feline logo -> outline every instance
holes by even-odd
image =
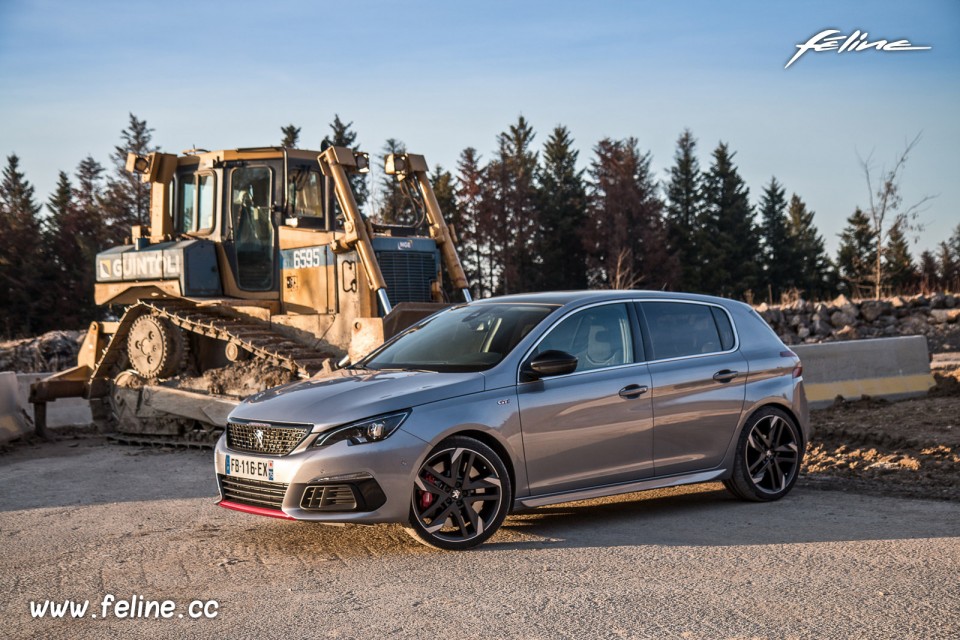
[[[833,51],[837,53],[859,52],[872,49],[877,51],[890,52],[929,50],[932,46],[916,46],[906,39],[892,40],[880,39],[873,42],[868,41],[868,32],[856,30],[848,36],[842,34],[840,30],[834,29],[827,29],[816,34],[803,43],[796,45],[797,51],[784,67],[788,68],[804,54],[811,50],[816,52]]]

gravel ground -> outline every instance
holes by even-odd
[[[443,553],[418,545],[397,526],[330,527],[253,517],[216,507],[210,452],[147,450],[107,445],[90,437],[16,448],[0,456],[0,595],[0,611],[6,636],[49,638],[151,637],[492,638],[960,638],[960,503],[896,498],[798,488],[788,498],[773,504],[746,504],[730,498],[716,483],[550,507],[511,517],[493,540],[472,553]],[[171,599],[178,611],[170,620],[101,618],[100,601],[108,593],[120,598]],[[31,619],[29,602],[67,598],[92,601],[85,619]],[[218,616],[212,619],[178,618],[193,599],[218,602]]]

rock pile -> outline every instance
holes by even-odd
[[[14,371],[18,373],[56,372],[76,365],[78,352],[86,333],[81,331],[52,331],[37,337],[0,342],[0,371]]]
[[[928,296],[896,297],[878,300],[852,301],[842,295],[832,301],[815,303],[801,299],[791,304],[776,306],[762,304],[755,309],[774,329],[786,344],[794,344],[913,335],[925,335],[933,351],[960,349],[960,297],[944,293],[938,293]]]

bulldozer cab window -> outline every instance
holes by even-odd
[[[275,234],[272,216],[272,173],[269,167],[262,166],[236,167],[231,173],[231,208],[237,267],[237,282],[240,288],[249,291],[263,291],[272,289],[274,274],[274,240]]]
[[[178,210],[178,223],[177,228],[182,233],[188,233],[196,230],[195,204],[194,202],[195,180],[194,175],[181,175],[178,180],[178,192],[177,196]]]
[[[197,176],[197,211],[199,223],[197,228],[202,231],[212,229],[214,225],[215,185],[215,177],[211,174]]]
[[[318,171],[303,167],[291,167],[288,177],[287,201],[288,215],[295,217],[302,217],[323,218],[322,177]]]

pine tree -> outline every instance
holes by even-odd
[[[56,270],[56,277],[51,287],[55,308],[59,309],[59,323],[61,327],[80,328],[100,316],[100,311],[94,300],[96,254],[104,248],[104,229],[100,214],[102,197],[102,167],[89,155],[79,165],[76,173],[77,187],[72,187],[66,174],[61,172],[57,190],[46,205],[52,214],[47,223],[46,243],[50,250],[51,258],[49,262]]]
[[[921,291],[927,293],[935,290],[940,287],[937,259],[928,249],[921,253],[919,260],[919,274]]]
[[[939,262],[939,280],[940,288],[951,291],[956,292],[960,291],[960,261],[955,259],[953,251],[948,243],[945,241],[939,244],[938,260]]]
[[[889,230],[887,243],[884,249],[883,262],[886,284],[890,287],[891,293],[903,293],[910,292],[916,287],[918,276],[909,251],[909,245],[900,224],[896,224]]]
[[[75,216],[76,205],[73,187],[67,174],[60,170],[55,192],[49,197],[46,206],[51,215],[42,223],[43,241],[43,249],[46,261],[49,267],[48,272],[49,282],[46,292],[50,298],[50,306],[70,313],[68,305],[74,303],[65,298],[64,292],[73,289],[75,271],[70,270],[82,266],[77,262],[77,257],[62,241],[69,232],[69,220]],[[73,326],[64,322],[64,327]]]
[[[583,171],[576,168],[578,153],[573,147],[573,141],[566,127],[556,126],[544,146],[543,155],[543,164],[538,173],[537,185],[539,198],[541,246],[539,252],[542,257],[542,287],[547,290],[582,289],[586,287],[586,254],[582,239],[584,226],[586,222],[586,189],[583,177]]]
[[[873,282],[876,253],[875,233],[868,216],[858,207],[847,220],[847,225],[840,235],[841,242],[838,250],[837,265],[840,277],[847,285],[849,292],[856,297],[861,297],[865,294],[870,295]]]
[[[474,148],[466,148],[461,152],[457,167],[456,188],[456,214],[454,221],[458,251],[474,297],[479,298],[487,297],[493,294],[493,285],[499,274],[495,267],[495,254],[492,244],[492,236],[491,229],[486,220],[489,216],[490,199],[485,169],[481,164],[481,159]]]
[[[299,138],[301,128],[297,127],[292,124],[280,128],[283,136],[280,146],[288,148],[296,148]]]
[[[519,116],[517,123],[498,135],[498,158],[487,167],[491,190],[491,226],[484,231],[492,232],[492,238],[499,251],[500,277],[496,285],[498,292],[504,294],[539,290],[541,273],[540,266],[541,260],[536,251],[540,244],[538,233],[540,225],[535,180],[538,162],[537,153],[532,150],[534,131],[524,117]]]
[[[669,251],[679,263],[681,271],[678,284],[681,289],[689,291],[700,291],[701,267],[699,249],[697,245],[698,229],[704,206],[702,185],[703,177],[695,154],[696,140],[689,130],[684,130],[677,142],[677,150],[674,157],[674,165],[670,170],[670,180],[666,189],[666,205],[667,239]]]
[[[948,252],[949,256],[954,268],[953,272],[954,276],[952,280],[945,281],[943,284],[943,289],[948,289],[956,293],[960,293],[960,222],[958,224],[947,242]]]
[[[808,211],[805,204],[797,194],[792,194],[788,208],[787,219],[787,236],[786,241],[790,247],[788,257],[790,270],[786,282],[790,285],[802,291],[810,298],[824,297],[835,291],[834,283],[832,278],[833,266],[826,252],[824,240],[814,224],[814,211]]]
[[[112,244],[119,244],[129,236],[131,226],[135,225],[150,226],[150,184],[142,182],[139,174],[126,171],[126,160],[128,152],[143,156],[158,150],[152,143],[153,129],[149,128],[145,120],[140,120],[130,112],[128,127],[121,132],[121,144],[115,147],[111,157],[114,167],[114,175],[108,179],[103,212]]]
[[[765,189],[759,205],[761,218],[760,231],[762,246],[762,270],[772,302],[780,299],[781,294],[796,280],[797,259],[794,254],[794,246],[789,242],[787,221],[785,192],[783,186],[773,177]]]
[[[458,224],[460,222],[457,210],[456,201],[456,189],[453,175],[448,171],[444,169],[441,165],[437,164],[429,175],[429,179],[438,203],[440,210],[449,225],[452,221]]]
[[[660,289],[674,286],[679,269],[667,252],[665,223],[663,217],[663,203],[659,198],[650,170],[651,154],[641,154],[635,138],[615,141],[606,137],[595,146],[595,157],[590,166],[589,218],[584,230],[584,240],[588,254],[588,277],[591,287],[629,289],[639,287]]]
[[[39,215],[42,206],[36,203],[33,187],[20,170],[18,156],[11,154],[3,171],[0,187],[0,331],[7,336],[18,336],[31,335],[44,327],[44,303],[47,294],[42,289],[42,271],[43,265],[41,223]]]
[[[336,113],[334,119],[330,125],[331,135],[324,138],[321,144],[321,151],[331,146],[341,146],[356,151],[358,150],[357,133],[352,130],[353,122],[344,123]],[[369,197],[369,192],[366,173],[351,173],[349,178],[357,205],[362,210]]]
[[[395,176],[383,173],[380,178],[377,188],[375,209],[379,218],[383,223],[412,226],[418,222],[418,212],[413,209],[409,200]],[[385,163],[386,157],[390,154],[403,154],[407,152],[403,142],[393,138],[388,138],[383,147],[380,158],[381,167]]]
[[[740,297],[757,286],[759,281],[758,260],[760,253],[760,240],[754,221],[753,211],[749,201],[749,191],[733,162],[734,153],[730,152],[726,144],[721,142],[713,153],[713,162],[704,179],[705,207],[700,228],[700,245],[702,249],[703,271],[702,288],[709,293]]]

